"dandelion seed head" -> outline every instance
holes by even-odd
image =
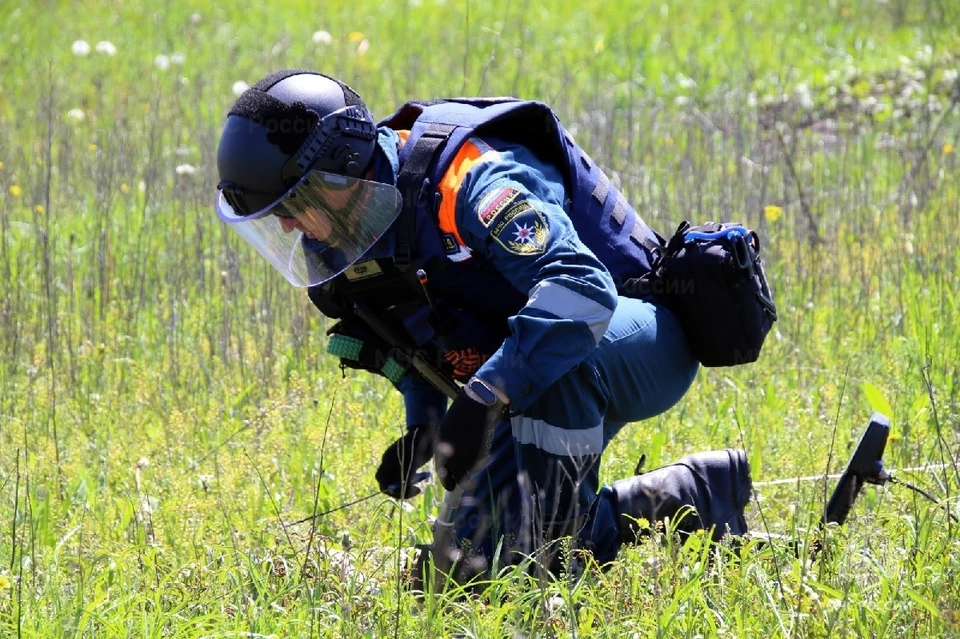
[[[84,40],[75,40],[72,45],[72,53],[77,56],[86,56],[91,52],[91,48],[88,42]]]
[[[158,54],[154,60],[154,64],[160,71],[165,71],[169,68],[170,64],[170,57],[164,54]]]
[[[244,81],[240,80],[233,83],[232,88],[232,92],[235,96],[239,96],[247,90],[250,86]]]
[[[71,120],[77,122],[82,122],[85,118],[85,114],[83,110],[78,108],[72,108],[67,113],[67,117]]]
[[[170,62],[175,65],[182,66],[185,60],[185,57],[183,53],[175,52],[170,57]]]
[[[193,165],[189,164],[179,164],[175,169],[177,175],[185,176],[189,176],[195,174],[196,169]]]
[[[199,13],[192,13],[190,16],[190,22],[194,24],[199,24],[202,20],[203,19],[201,14]]]
[[[314,32],[312,36],[312,40],[314,44],[325,45],[330,45],[333,41],[332,35],[326,30],[319,30]]]
[[[94,49],[99,53],[106,55],[111,56],[115,55],[117,50],[115,45],[113,43],[104,40],[97,43]]]

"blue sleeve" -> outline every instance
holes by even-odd
[[[406,424],[408,428],[431,423],[438,424],[446,411],[447,397],[414,371],[410,370],[401,379],[397,387],[403,394],[406,418]]]
[[[464,243],[487,258],[514,287],[528,296],[527,304],[507,322],[511,333],[499,349],[477,372],[478,376],[503,391],[517,410],[525,409],[550,385],[583,360],[594,350],[605,332],[617,303],[617,295],[613,280],[606,268],[579,239],[562,205],[565,196],[562,177],[555,167],[542,163],[526,150],[503,152],[499,161],[480,164],[471,169],[458,192],[456,224]]]

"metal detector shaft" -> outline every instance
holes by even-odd
[[[375,313],[362,304],[355,304],[354,313],[380,338],[404,354],[418,373],[426,380],[452,400],[459,394],[459,388],[455,382],[436,368],[406,337],[402,335]],[[453,561],[453,551],[454,519],[463,495],[463,488],[457,486],[454,490],[446,492],[434,528],[434,538],[431,552],[434,563],[434,592],[442,592],[447,575],[451,572]]]
[[[355,314],[379,337],[406,356],[412,365],[423,378],[452,400],[457,396],[459,389],[455,382],[433,366],[406,336],[402,335],[375,313],[371,312],[365,305],[356,304],[353,309]]]

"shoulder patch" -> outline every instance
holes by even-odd
[[[543,254],[549,234],[547,222],[541,213],[528,200],[522,200],[511,207],[500,217],[490,230],[490,236],[509,252],[522,256]]]
[[[478,206],[478,218],[484,227],[489,227],[498,214],[505,210],[510,203],[520,194],[520,190],[510,187],[493,189],[482,198]]]

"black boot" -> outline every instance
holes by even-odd
[[[621,538],[625,543],[633,543],[642,529],[636,521],[644,518],[652,528],[654,522],[670,518],[677,531],[688,534],[701,529],[712,530],[713,541],[719,541],[727,532],[739,536],[748,533],[743,511],[751,496],[752,486],[747,460],[743,451],[727,449],[689,455],[672,464],[626,479],[615,482],[611,487],[615,493],[620,524]]]

